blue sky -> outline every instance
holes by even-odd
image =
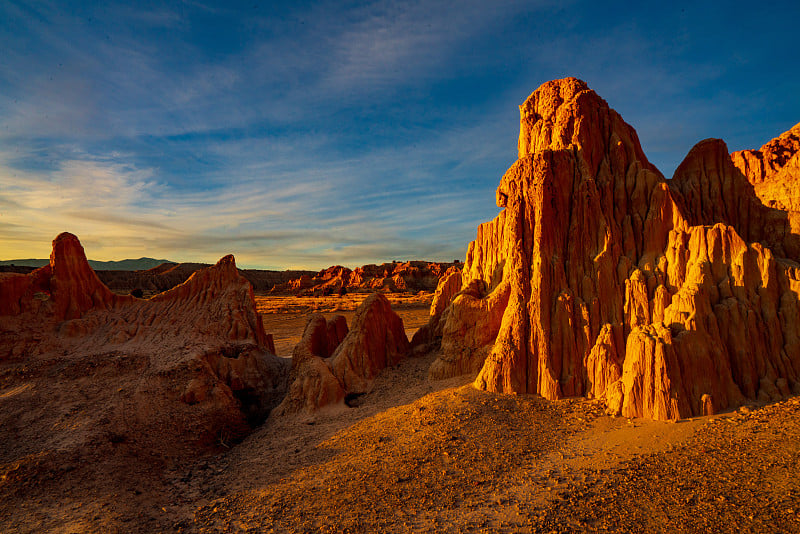
[[[731,150],[758,147],[800,121],[800,74],[795,33],[800,7],[796,1],[759,4],[729,2],[641,3],[518,1],[323,2],[33,2],[9,0],[0,3],[0,259],[48,256],[51,239],[64,230],[79,235],[90,258],[104,260],[151,256],[183,261],[212,261],[233,252],[240,266],[267,268],[318,268],[408,259],[461,260],[478,224],[495,216],[494,188],[515,158],[519,104],[544,81],[571,75],[582,78],[638,130],[646,154],[668,178],[694,143],[707,137],[723,137]]]

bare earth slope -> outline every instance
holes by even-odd
[[[264,427],[212,466],[179,486],[210,500],[176,526],[187,532],[578,532],[594,531],[715,532],[800,532],[797,440],[800,436],[800,404],[795,400],[748,411],[672,423],[609,417],[598,402],[581,399],[547,401],[535,396],[511,396],[477,390],[468,385],[469,376],[431,382],[424,380],[431,357],[408,360],[377,378],[376,387],[359,408],[302,419],[271,417]]]

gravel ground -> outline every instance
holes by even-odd
[[[300,422],[273,421],[224,460],[223,476],[216,478],[218,495],[177,527],[186,532],[768,532],[800,532],[798,478],[800,399],[716,416],[670,423],[608,417],[597,403],[579,398],[551,402],[532,396],[503,396],[475,390],[469,385],[451,385],[409,401],[420,391],[406,391],[407,399],[402,399],[403,376],[427,365],[426,361],[413,362],[387,376],[360,408],[347,413],[323,415]]]

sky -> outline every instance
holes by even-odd
[[[504,171],[514,163],[519,125],[518,105],[544,81],[569,76],[581,78],[637,129],[646,155],[668,178],[695,142],[711,137],[724,138],[730,150],[756,148],[800,122],[800,72],[795,33],[800,2],[652,2],[546,1],[272,2],[248,1],[94,2],[0,1],[0,259],[48,257],[52,239],[63,230],[77,234],[91,260],[150,257],[209,262],[233,252],[240,267],[275,269],[362,265],[397,260],[462,260],[479,224],[498,214],[493,193]]]

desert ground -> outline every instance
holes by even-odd
[[[60,457],[57,443],[13,465],[3,461],[0,488],[0,521],[4,532],[508,532],[800,532],[800,471],[796,444],[800,436],[800,397],[764,406],[752,405],[718,415],[666,422],[607,416],[599,402],[581,398],[548,401],[534,395],[504,395],[473,389],[470,376],[431,382],[426,372],[436,354],[408,359],[379,375],[371,392],[358,398],[357,406],[329,408],[308,416],[272,416],[240,444],[220,442],[215,453],[188,463],[177,455],[168,462],[127,457],[125,443],[104,443],[80,458]],[[311,311],[349,316],[363,296],[350,295],[345,298],[255,297],[267,331],[273,332],[279,354],[286,357]],[[407,295],[391,299],[410,334],[427,320],[429,296]],[[31,368],[26,376],[5,366],[0,406],[25,388],[42,385]],[[83,407],[75,398],[75,415],[68,423],[80,427]]]

